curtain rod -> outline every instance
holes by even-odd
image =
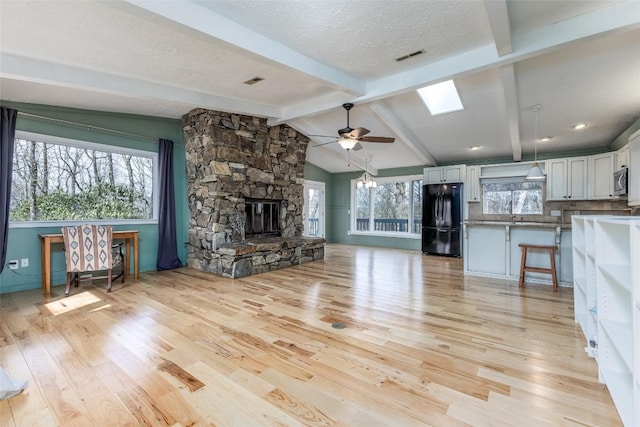
[[[93,130],[111,133],[123,136],[133,137],[139,139],[143,140],[157,143],[159,139],[150,137],[122,131],[111,129],[93,125],[87,124],[56,118],[40,115],[18,111],[18,115],[39,119],[47,120],[65,125],[69,125],[78,127],[82,127],[88,130]]]

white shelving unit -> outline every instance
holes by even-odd
[[[587,342],[585,349],[589,356],[597,359],[598,342],[596,275],[595,248],[595,220],[602,216],[573,216],[572,221],[573,261],[574,293],[574,302],[576,321],[581,326]]]
[[[574,306],[575,322],[579,324],[588,340],[589,335],[587,331],[587,319],[588,313],[587,298],[586,275],[585,225],[585,219],[582,217],[572,217],[572,244],[573,258]],[[591,355],[587,341],[587,347],[584,349]]]
[[[640,220],[633,217],[591,216],[576,216],[572,219],[573,243],[575,316],[587,339],[587,352],[598,362],[599,380],[606,384],[622,420],[625,426],[640,426]]]
[[[630,281],[632,288],[633,300],[632,304],[633,340],[633,350],[632,348],[633,362],[632,368],[633,374],[633,394],[634,404],[633,415],[634,425],[640,425],[640,337],[637,336],[640,332],[640,220],[636,220],[631,226],[630,232],[631,248],[630,254],[631,266],[631,276]]]

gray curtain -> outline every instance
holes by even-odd
[[[157,266],[157,270],[167,270],[182,267],[182,263],[178,257],[177,250],[176,224],[175,205],[173,162],[173,143],[171,140],[159,139],[159,176],[160,180],[159,197],[159,231]]]
[[[6,260],[8,230],[10,206],[10,200],[12,181],[12,174],[14,143],[17,114],[17,110],[4,107],[0,107],[0,212],[0,273],[3,271]]]

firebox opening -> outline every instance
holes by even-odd
[[[279,219],[280,207],[281,202],[272,200],[245,200],[245,207],[246,218],[245,229],[245,236],[250,237],[263,237],[280,236],[281,234]]]

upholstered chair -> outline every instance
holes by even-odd
[[[69,296],[71,281],[77,287],[80,280],[107,279],[107,292],[111,292],[112,286],[112,281],[122,276],[122,283],[124,283],[124,273],[126,268],[125,259],[122,250],[122,243],[114,245],[112,243],[112,226],[87,225],[61,227],[64,241],[67,277],[66,281],[65,296]],[[82,272],[106,271],[107,275],[80,277]],[[119,267],[120,273],[113,278],[113,267]]]

